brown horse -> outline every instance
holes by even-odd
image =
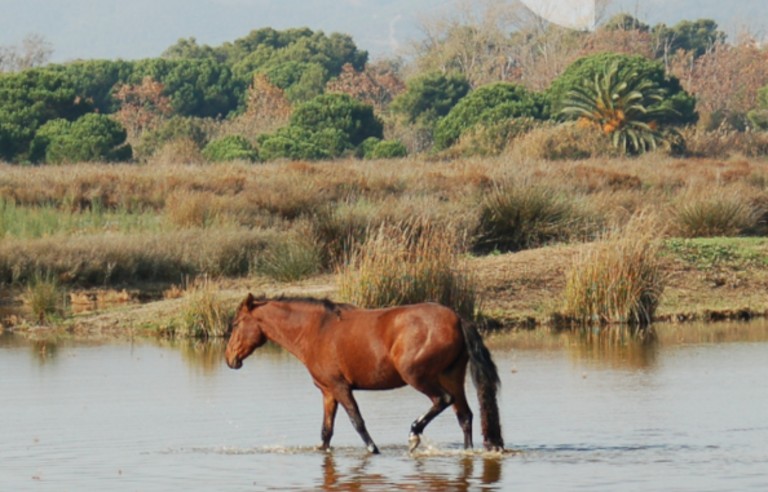
[[[367,431],[353,395],[353,389],[380,390],[396,388],[409,384],[430,398],[432,406],[425,414],[413,422],[410,432],[410,447],[412,452],[419,444],[421,435],[427,424],[449,406],[453,406],[464,435],[464,448],[472,448],[472,414],[465,396],[464,383],[468,361],[478,394],[481,411],[481,423],[485,449],[502,451],[503,447],[496,396],[499,380],[497,370],[477,330],[448,308],[437,304],[428,303],[384,309],[367,310],[326,300],[286,298],[256,298],[250,293],[237,309],[225,355],[227,364],[234,369],[240,368],[244,359],[269,340],[285,348],[303,362],[323,395],[324,407],[321,449],[329,449],[338,404],[342,405],[371,454],[380,452]]]

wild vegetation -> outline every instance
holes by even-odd
[[[467,316],[490,313],[483,284],[466,262],[504,257],[553,245],[591,245],[562,277],[562,293],[536,316],[583,322],[647,324],[663,306],[668,254],[681,258],[698,250],[678,242],[709,237],[760,237],[765,233],[768,139],[768,51],[748,38],[731,41],[708,19],[652,27],[625,13],[607,20],[594,32],[570,31],[502,11],[469,9],[424,25],[426,40],[414,48],[408,63],[397,60],[370,61],[349,36],[302,29],[260,29],[220,46],[202,46],[193,39],[181,40],[157,58],[138,61],[81,61],[58,65],[44,62],[50,48],[40,39],[0,66],[0,168],[0,283],[5,300],[23,296],[39,322],[66,312],[57,294],[64,290],[136,288],[151,297],[192,277],[218,282],[258,278],[287,283],[336,275],[340,297],[368,306],[426,299],[449,303]],[[209,286],[189,294],[201,312],[190,311],[164,333],[203,337],[221,333],[225,313]],[[638,217],[653,217],[655,228],[638,232]]]

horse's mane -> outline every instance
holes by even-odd
[[[276,297],[269,297],[262,295],[253,298],[255,301],[260,302],[276,301],[286,303],[293,303],[308,304],[323,307],[327,312],[338,315],[343,311],[354,308],[354,305],[343,303],[338,303],[326,298],[317,298],[309,296],[287,296],[282,294]]]

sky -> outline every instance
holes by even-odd
[[[308,27],[328,33],[339,32],[351,35],[359,48],[368,50],[373,58],[392,55],[420,36],[419,24],[435,15],[449,14],[456,0],[0,0],[0,46],[18,46],[24,37],[33,34],[42,36],[53,47],[52,62],[62,62],[78,59],[132,59],[156,57],[181,38],[195,37],[200,44],[216,45],[242,37],[253,29],[264,27],[283,29],[291,27]],[[612,8],[630,11],[645,22],[673,24],[682,19],[713,18],[732,36],[744,26],[762,37],[768,32],[768,0],[613,0]],[[571,2],[575,0],[526,0],[527,3],[544,2]]]

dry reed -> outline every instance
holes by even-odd
[[[604,239],[595,243],[582,254],[567,273],[563,313],[564,318],[582,326],[613,324],[625,324],[633,326],[646,326],[651,323],[664,288],[665,281],[660,255],[660,233],[657,219],[647,214],[641,214],[633,217],[625,228],[611,230]]]

